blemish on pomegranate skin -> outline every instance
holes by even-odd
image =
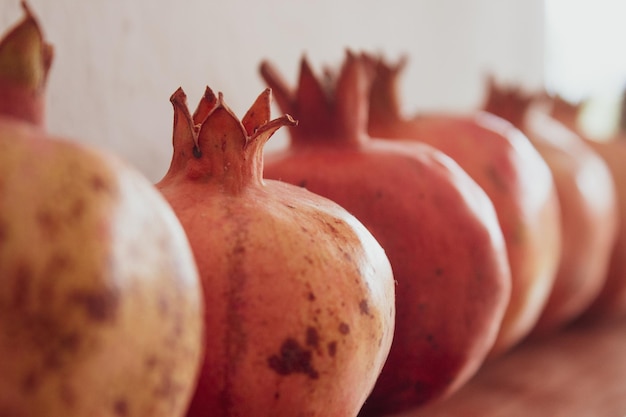
[[[101,291],[75,290],[68,295],[69,301],[79,305],[83,308],[90,319],[96,322],[104,322],[113,321],[116,317],[117,309],[119,305],[119,294],[113,291]]]
[[[3,221],[0,221],[0,245],[7,239],[8,235],[8,228],[7,224]]]
[[[307,346],[316,347],[318,347],[319,343],[319,335],[317,330],[313,327],[308,327],[306,333],[306,342]]]
[[[301,180],[298,184],[298,186],[302,188],[306,188],[307,184],[307,180]]]
[[[23,393],[28,394],[32,393],[39,387],[41,378],[39,374],[35,370],[27,374],[22,381],[21,386]]]
[[[313,292],[309,292],[307,296],[307,299],[310,301],[315,301],[316,298]]]
[[[333,357],[336,355],[337,347],[337,342],[335,341],[333,341],[329,343],[328,342],[327,349],[329,356]]]
[[[365,299],[364,299],[360,301],[359,306],[359,307],[361,314],[368,315],[370,315],[369,305],[367,300]]]
[[[312,367],[312,354],[310,350],[304,349],[294,338],[288,338],[283,343],[278,354],[273,355],[268,358],[268,366],[280,375],[288,375],[296,373],[304,374],[313,379],[319,379],[319,373]]]
[[[79,218],[85,213],[86,209],[86,204],[84,200],[78,200],[76,201],[75,201],[71,209],[71,214],[74,219],[78,219]]]
[[[155,368],[156,367],[158,363],[158,359],[154,356],[150,356],[145,360],[144,364],[146,368],[150,370]]]
[[[113,411],[115,415],[120,417],[124,417],[128,416],[128,403],[126,399],[122,398],[120,398],[115,401],[113,405]]]
[[[97,192],[111,191],[110,190],[109,186],[107,183],[105,179],[98,175],[93,175],[91,179],[90,184],[93,190]]]
[[[350,330],[350,329],[349,325],[343,322],[339,324],[339,332],[344,335],[345,335],[349,334]]]
[[[27,301],[31,286],[32,277],[32,273],[30,267],[25,263],[20,263],[17,268],[15,275],[15,286],[13,292],[13,307],[17,309],[25,305]]]
[[[36,221],[42,233],[46,238],[50,239],[54,239],[58,234],[62,226],[61,221],[49,211],[43,210],[36,213]]]

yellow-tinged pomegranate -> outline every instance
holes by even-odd
[[[183,91],[179,89],[172,96],[174,111],[173,159],[169,170],[158,186],[174,208],[187,232],[199,267],[204,289],[207,337],[204,366],[188,417],[354,417],[374,385],[390,349],[395,315],[393,275],[386,254],[371,234],[358,220],[337,204],[301,188],[277,181],[263,179],[263,146],[279,127],[296,123],[288,115],[270,121],[270,89],[262,93],[241,121],[226,106],[220,94],[216,97],[208,87],[193,117],[189,113]]]
[[[203,306],[197,269],[183,229],[168,204],[147,179],[115,157],[48,134],[42,127],[45,83],[53,49],[44,42],[37,22],[26,7],[26,17],[0,41],[0,415],[15,417],[48,416],[81,417],[155,416],[168,417],[180,416],[186,411],[196,379],[201,356]]]

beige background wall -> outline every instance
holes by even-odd
[[[206,85],[223,92],[227,103],[241,116],[264,87],[256,68],[262,59],[271,59],[293,84],[301,55],[305,52],[316,69],[324,65],[338,65],[346,48],[382,53],[394,60],[404,52],[411,58],[403,79],[404,101],[407,113],[428,109],[465,111],[481,103],[483,77],[486,72],[532,87],[541,85],[544,74],[543,0],[315,0],[220,1],[194,0],[30,0],[29,4],[40,18],[49,41],[55,45],[56,57],[50,77],[48,123],[50,131],[118,153],[156,182],[170,165],[172,113],[168,97],[179,86],[185,88],[193,108]],[[21,16],[18,0],[0,0],[0,27],[3,31]],[[284,146],[285,136],[280,134],[270,142],[269,147]]]

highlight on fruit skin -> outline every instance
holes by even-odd
[[[390,349],[395,323],[395,291],[392,269],[383,248],[359,220],[336,203],[297,186],[263,177],[263,146],[273,133],[282,126],[294,127],[296,122],[288,115],[270,120],[270,89],[264,90],[240,121],[226,105],[222,96],[207,88],[193,116],[188,109],[184,93],[179,89],[172,96],[174,115],[172,164],[158,186],[174,209],[187,232],[201,275],[206,306],[205,325],[208,335],[204,350],[204,364],[187,417],[201,417],[212,414],[226,416],[283,417],[303,415],[314,417],[356,416],[377,378]]]
[[[30,9],[23,3],[25,17],[0,40],[0,414],[7,416],[51,416],[78,417],[102,415],[137,415],[157,417],[176,417],[184,414],[196,380],[201,353],[203,306],[197,268],[185,234],[170,206],[141,173],[113,155],[82,145],[74,140],[49,134],[43,126],[47,77],[52,60],[52,49],[43,37],[40,25]]]

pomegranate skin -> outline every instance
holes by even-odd
[[[503,239],[492,204],[484,193],[454,161],[429,146],[411,142],[397,143],[369,138],[365,132],[365,85],[360,60],[349,53],[329,98],[322,93],[306,61],[302,61],[300,84],[296,92],[290,92],[267,63],[262,66],[262,74],[275,93],[283,111],[294,112],[300,124],[290,130],[291,145],[285,150],[265,154],[265,176],[298,185],[336,201],[356,216],[372,233],[386,250],[396,277],[396,330],[390,353],[382,372],[360,415],[367,416],[397,412],[443,398],[455,391],[475,373],[493,344],[510,295],[510,275]]]
[[[186,236],[171,208],[145,177],[116,157],[49,134],[43,128],[45,83],[52,56],[50,46],[45,44],[38,22],[25,5],[25,17],[0,42],[0,415],[15,417],[46,416],[84,416],[113,417],[123,415],[170,417],[183,415],[193,390],[201,357],[203,307],[198,274]]]
[[[509,121],[486,112],[480,111],[467,114],[455,114],[443,112],[425,112],[407,118],[401,112],[398,85],[399,76],[407,61],[402,59],[397,65],[391,65],[378,58],[367,57],[374,79],[370,94],[370,107],[367,130],[372,135],[389,140],[408,139],[431,145],[452,158],[480,185],[494,205],[504,237],[512,276],[512,289],[510,301],[496,341],[490,354],[491,358],[498,356],[514,347],[529,335],[539,319],[554,284],[562,248],[559,205],[553,178],[547,165],[526,136]]]
[[[187,407],[196,379],[200,361],[202,334],[202,304],[198,274],[184,231],[167,203],[143,176],[117,159],[49,135],[24,123],[0,118],[0,352],[0,414],[15,416],[50,415],[77,416],[116,416],[123,409],[150,416],[180,416]]]
[[[484,107],[487,110],[505,117],[524,132],[549,166],[555,182],[561,214],[562,252],[554,286],[533,332],[538,336],[548,334],[574,321],[586,311],[598,296],[606,280],[612,250],[617,236],[618,224],[618,214],[616,188],[610,170],[598,153],[573,131],[549,116],[535,104],[535,97],[524,93],[518,88],[499,86],[491,79]]]
[[[208,88],[191,122],[180,89],[172,98],[175,109],[174,155],[172,167],[157,186],[171,204],[188,234],[202,278],[206,310],[205,322],[208,335],[203,368],[188,417],[211,416],[232,417],[355,416],[371,390],[390,349],[395,319],[394,284],[391,267],[383,249],[364,226],[336,203],[295,186],[262,178],[262,146],[278,127],[294,122],[286,117],[269,122],[270,94],[266,89],[241,122]],[[185,140],[194,124],[201,127],[196,139]]]
[[[581,103],[571,103],[559,97],[551,97],[543,94],[540,98],[547,115],[562,123],[578,135],[603,159],[610,171],[614,182],[618,209],[618,215],[617,236],[611,251],[610,261],[604,284],[598,296],[584,314],[583,319],[588,320],[604,320],[619,317],[626,315],[626,256],[626,163],[626,138],[620,133],[611,138],[602,140],[588,136],[579,125],[580,112],[582,108]]]
[[[585,314],[588,318],[605,319],[626,316],[626,267],[626,163],[626,141],[622,138],[616,138],[606,142],[600,142],[590,139],[585,142],[606,162],[611,173],[615,186],[618,210],[617,237],[611,250],[609,264],[604,283],[602,289]]]

